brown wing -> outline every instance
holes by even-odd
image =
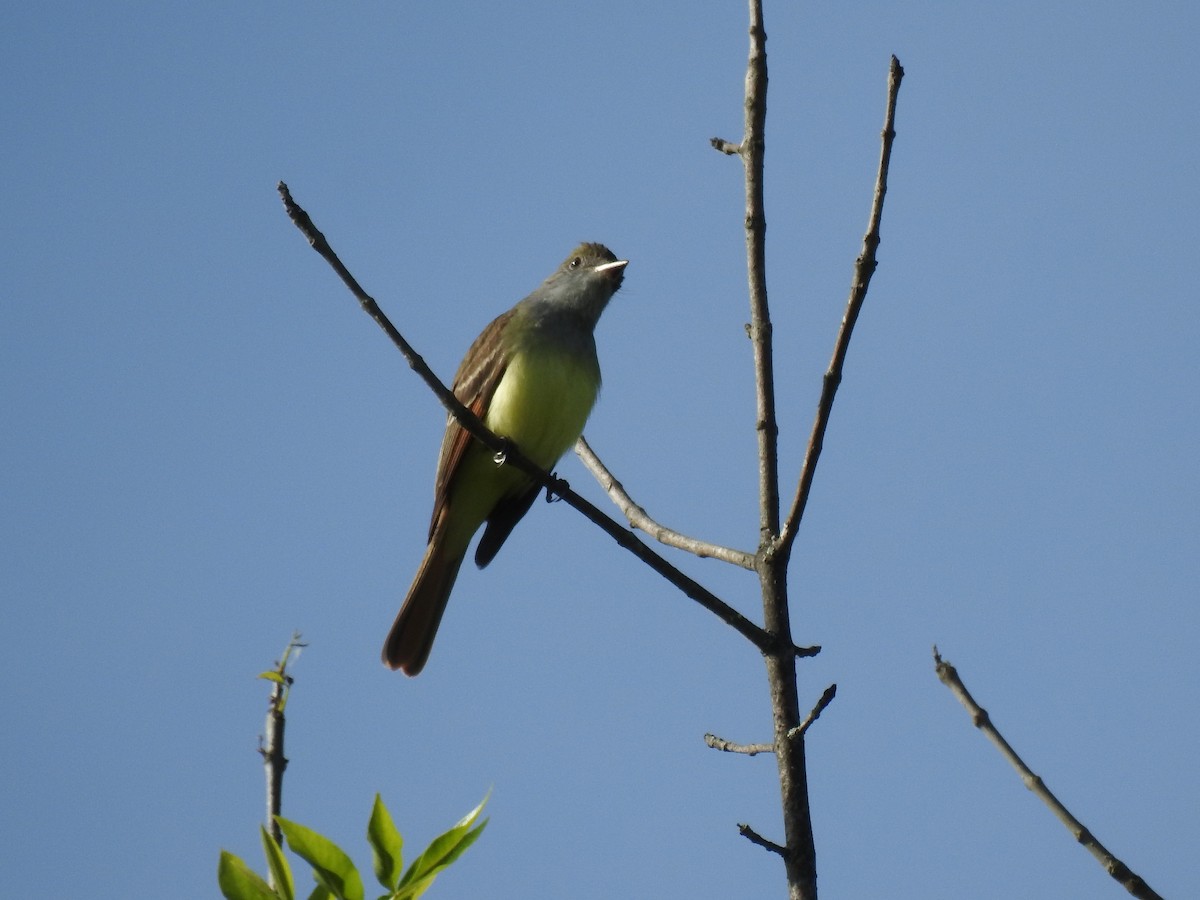
[[[508,365],[509,358],[502,345],[499,335],[513,314],[511,309],[491,322],[472,344],[459,367],[451,389],[460,401],[482,419],[493,395]],[[449,490],[464,454],[471,441],[471,435],[450,414],[441,447],[435,482],[435,497],[430,526],[430,539],[448,500]]]

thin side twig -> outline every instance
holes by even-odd
[[[1018,772],[1025,786],[1039,798],[1065,826],[1076,841],[1085,847],[1100,863],[1104,869],[1132,895],[1143,900],[1161,900],[1160,896],[1097,840],[1093,834],[1068,810],[1046,786],[1043,780],[1030,769],[993,724],[987,712],[975,700],[963,683],[954,666],[942,658],[935,645],[933,651],[936,674],[970,714],[974,725],[998,748],[1001,754]]]
[[[493,433],[441,382],[340,260],[325,237],[316,227],[309,215],[294,201],[286,184],[281,181],[277,187],[288,215],[313,248],[335,270],[366,312],[385,332],[412,368],[433,391],[441,403],[473,437],[495,452],[498,464],[511,465],[543,487],[552,495],[561,498],[614,539],[617,543],[671,583],[687,596],[731,626],[764,654],[778,643],[771,635],[657,554],[622,525],[572,490],[567,482],[540,468],[521,453],[518,447]],[[792,647],[797,656],[811,656],[820,651],[819,647]]]
[[[736,753],[752,756],[762,753],[774,753],[774,745],[769,743],[743,744],[735,743],[707,732],[704,736],[704,742],[708,747],[725,752]]]
[[[868,226],[860,254],[855,262],[849,299],[837,337],[831,362],[823,380],[822,391],[802,466],[796,494],[777,543],[776,551],[787,556],[794,541],[807,504],[835,396],[842,379],[842,372],[854,326],[866,297],[869,284],[877,265],[876,254],[880,241],[880,227],[893,142],[895,137],[895,113],[899,88],[904,72],[897,57],[892,56],[889,71],[885,120],[881,138],[881,152]]]
[[[642,531],[662,544],[683,550],[699,557],[716,559],[751,570],[755,569],[755,558],[753,554],[693,538],[662,525],[648,515],[644,509],[632,499],[623,486],[600,459],[584,438],[580,437],[575,446],[575,452],[613,502],[624,514],[631,527]]]
[[[777,854],[786,858],[786,848],[769,840],[759,834],[747,824],[743,823],[738,823],[738,829],[740,834],[751,842],[769,851]]]
[[[788,738],[793,739],[803,736],[809,728],[836,697],[837,685],[832,683],[824,692],[806,718],[797,726],[788,732]]]

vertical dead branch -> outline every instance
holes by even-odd
[[[750,0],[750,45],[745,94],[745,133],[740,145],[714,138],[713,147],[727,154],[739,156],[744,166],[746,202],[745,221],[752,339],[756,379],[760,501],[760,546],[754,561],[763,594],[765,628],[773,640],[765,656],[774,718],[774,748],[778,764],[786,844],[772,846],[785,860],[790,898],[810,900],[817,896],[815,850],[807,786],[805,732],[822,705],[801,724],[786,577],[791,548],[808,497],[853,328],[873,272],[894,129],[896,97],[903,72],[896,57],[892,57],[879,172],[863,249],[855,264],[851,296],[835,346],[833,359],[824,381],[816,419],[792,508],[782,530],[780,524],[777,442],[778,429],[774,393],[772,336],[765,276],[765,221],[763,179],[767,78],[766,52],[761,0]]]
[[[759,456],[760,546],[757,569],[763,596],[765,628],[775,641],[765,657],[773,712],[773,741],[779,773],[785,842],[781,849],[792,900],[813,900],[816,896],[815,848],[808,794],[804,734],[798,730],[800,715],[786,579],[787,559],[772,552],[779,532],[779,505],[777,435],[773,366],[773,336],[766,290],[764,176],[766,104],[768,83],[766,39],[761,0],[749,0],[749,52],[745,88],[745,130],[739,154],[744,166],[746,203],[745,221],[749,292],[757,403],[756,416]]]

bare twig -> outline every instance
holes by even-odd
[[[1030,769],[993,724],[988,714],[974,699],[963,683],[954,666],[942,659],[935,645],[933,650],[936,674],[970,714],[974,725],[998,748],[1001,754],[1017,771],[1026,787],[1042,800],[1071,833],[1075,840],[1084,846],[1113,878],[1123,885],[1130,894],[1143,900],[1162,900],[1159,895],[1101,844],[1085,825],[1077,820],[1046,786],[1042,779]]]
[[[366,311],[386,333],[412,368],[434,392],[442,404],[471,435],[497,454],[498,460],[517,469],[580,512],[626,549],[688,596],[739,632],[764,653],[779,643],[775,638],[658,555],[624,527],[572,490],[567,482],[540,468],[526,458],[514,444],[494,434],[447,389],[347,269],[308,215],[292,198],[286,185],[281,181],[277,187],[289,216],[319,254],[332,266]],[[793,647],[789,650],[797,656],[811,656],[820,651],[819,647]]]
[[[507,462],[524,471],[520,464],[524,458],[517,452],[512,452],[511,445],[490,432],[478,417],[463,405],[441,381],[382,311],[376,302],[361,286],[341,261],[325,237],[317,228],[305,210],[295,203],[286,184],[281,181],[276,185],[289,217],[315,250],[336,272],[359,302],[363,309],[385,332],[412,368],[432,390],[445,408],[452,413],[469,433],[496,453],[510,453]]]
[[[836,695],[837,688],[836,684],[831,684],[824,692],[806,718],[797,726],[788,732],[788,738],[792,739],[803,736],[811,725],[816,721],[833,700]]]
[[[646,533],[662,544],[686,551],[702,558],[713,558],[752,570],[755,568],[755,558],[753,554],[695,539],[668,528],[655,521],[629,496],[624,487],[599,458],[584,438],[580,437],[575,446],[576,454],[593,475],[612,501],[623,513],[631,526]]]
[[[876,253],[880,240],[880,226],[892,148],[895,136],[894,123],[898,92],[904,72],[898,59],[893,55],[890,63],[885,121],[882,133],[880,158],[869,222],[861,252],[855,264],[848,303],[836,341],[832,360],[824,378],[818,408],[802,466],[796,495],[777,543],[777,552],[787,555],[794,540],[808,500],[835,396],[841,381],[843,368],[853,330],[864,301],[871,278],[877,266]]]
[[[755,844],[769,851],[784,857],[786,860],[786,848],[767,839],[761,836],[747,824],[743,823],[739,823],[738,828],[740,834]]]
[[[703,738],[707,746],[720,751],[744,754],[750,756],[754,756],[760,753],[769,753],[774,752],[774,745],[767,743],[750,744],[746,745],[734,743],[710,733],[706,733]]]

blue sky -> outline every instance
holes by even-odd
[[[274,186],[282,178],[402,331],[445,377],[483,324],[528,292],[582,239],[606,242],[631,265],[597,332],[606,387],[586,435],[650,514],[683,531],[751,550],[756,537],[754,429],[738,163],[709,149],[708,137],[739,138],[746,41],[743,4],[469,5],[5,4],[0,16],[2,293],[0,311],[0,551],[3,561],[0,821],[10,882],[37,896],[130,896],[212,897],[220,847],[260,864],[262,671],[298,628],[311,645],[294,667],[284,813],[331,835],[369,868],[362,832],[377,790],[415,849],[493,790],[490,828],[433,895],[552,898],[782,896],[782,866],[735,833],[738,821],[779,837],[774,761],[719,755],[701,743],[708,730],[741,742],[767,739],[770,715],[761,661],[743,640],[639,566],[562,504],[537,504],[489,570],[464,570],[426,673],[412,681],[382,668],[377,651],[422,553],[443,414],[430,394],[284,217]],[[1003,763],[932,673],[935,642],[1031,765],[1106,844],[1165,896],[1195,895],[1200,789],[1196,773],[1200,561],[1196,177],[1195,3],[1003,4],[769,4],[768,253],[786,495],[790,494],[867,217],[890,53],[906,66],[878,272],[858,327],[791,575],[796,638],[826,649],[801,667],[801,697],[840,690],[808,741],[820,885],[829,897],[1124,897]],[[670,555],[730,603],[758,617],[752,575]],[[558,470],[591,498],[603,496],[571,456]]]

